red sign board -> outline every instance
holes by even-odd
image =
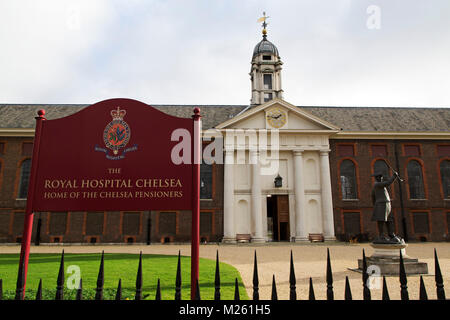
[[[21,300],[24,296],[34,212],[45,211],[61,212],[74,211],[175,210],[192,210],[191,259],[191,298],[194,299],[199,272],[199,255],[200,171],[200,144],[201,118],[199,108],[195,108],[192,119],[171,116],[141,102],[129,99],[111,99],[94,104],[68,117],[52,120],[45,120],[43,109],[38,112],[28,193],[20,260],[17,291]]]
[[[180,118],[169,115],[139,101],[128,99],[110,99],[92,105],[72,115],[59,119],[42,121],[35,185],[32,203],[32,211],[110,211],[133,210],[172,210],[192,208],[192,170],[190,164],[175,164],[172,160],[172,149],[181,141],[172,141],[172,133],[179,128],[187,131],[193,138],[193,120],[189,118]]]

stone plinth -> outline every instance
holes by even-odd
[[[407,244],[403,243],[399,244],[379,244],[371,243],[371,245],[374,249],[374,253],[370,257],[366,257],[367,267],[368,268],[373,265],[371,269],[372,272],[376,272],[379,268],[380,275],[399,275],[400,255],[401,250],[405,269],[406,275],[423,274],[428,274],[428,267],[426,263],[417,261],[418,259],[410,257],[406,254],[406,250]],[[358,259],[358,266],[359,270],[363,270],[363,264],[362,259]]]

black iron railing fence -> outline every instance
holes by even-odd
[[[445,296],[444,283],[438,259],[437,253],[435,248],[434,255],[436,294],[438,300],[446,300]],[[404,265],[402,253],[400,251],[399,275],[401,300],[409,300],[409,296],[407,284],[407,278]],[[334,300],[333,277],[329,249],[327,249],[326,288],[326,294],[327,300]],[[62,252],[56,288],[55,300],[64,300],[64,249]],[[104,287],[104,252],[102,252],[96,287],[95,300],[102,300]],[[363,292],[363,300],[371,300],[371,293],[368,283],[369,277],[364,249],[363,250],[363,268],[362,272]],[[291,250],[290,263],[289,288],[289,300],[297,300],[296,285],[296,279],[292,252]],[[143,300],[142,291],[143,282],[142,273],[142,251],[139,257],[139,261],[136,281],[135,300]],[[257,256],[255,250],[252,287],[253,291],[253,300],[259,300],[259,282]],[[215,283],[214,300],[221,300],[221,292],[219,262],[219,256],[217,251],[216,258]],[[179,251],[175,284],[175,289],[174,300],[181,300],[181,272],[180,253]],[[24,300],[24,282],[22,268],[19,268],[16,290],[15,300]],[[428,300],[428,296],[422,276],[420,276],[420,285],[419,300]],[[345,277],[345,289],[344,300],[352,300],[353,299],[348,276]],[[386,283],[386,279],[383,275],[382,300],[390,300],[388,289]],[[273,274],[272,284],[271,300],[278,300],[276,280]],[[76,294],[76,300],[83,300],[83,292],[82,279],[80,279],[78,288]],[[315,300],[313,281],[310,276],[309,283],[309,300]],[[122,290],[121,279],[119,279],[116,293],[115,300],[122,300]],[[34,300],[42,300],[42,278],[39,283],[36,295]],[[238,279],[236,277],[235,282],[235,287],[234,300],[240,300],[239,287]],[[161,300],[160,280],[158,279],[155,297],[155,300]],[[201,300],[200,288],[197,280],[196,300]],[[0,278],[0,301],[3,295],[2,281]]]

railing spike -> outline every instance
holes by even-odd
[[[156,292],[155,296],[155,300],[159,301],[160,299],[161,301],[161,295],[160,282],[160,278],[158,278]]]
[[[83,300],[82,287],[82,280],[80,277],[79,286],[76,293],[76,300]]]
[[[345,300],[352,300],[352,295],[349,281],[348,276],[346,276],[345,283]]]
[[[291,249],[290,264],[290,274],[289,278],[290,288],[290,296],[289,300],[297,300],[296,289],[296,279],[293,260],[293,254]]]
[[[389,300],[390,300],[390,298],[386,282],[386,279],[384,275],[383,278],[383,283],[382,296],[382,300],[386,301]]]
[[[57,281],[57,286],[56,291],[55,300],[63,300],[64,296],[64,291],[63,293],[64,287],[64,250],[62,250],[62,252],[59,270]]]
[[[254,261],[253,280],[253,300],[259,300],[259,282],[258,275],[257,258],[256,251],[255,249],[254,256]]]
[[[367,263],[365,254],[365,250],[363,248],[363,268],[362,272],[363,290],[363,300],[371,300],[371,294],[370,289],[368,285],[368,281],[369,277],[367,270]]]
[[[444,300],[446,299],[443,279],[439,263],[436,249],[434,249],[435,270],[435,279],[436,287],[437,299],[440,300]]]
[[[401,289],[401,300],[409,300],[409,296],[407,288],[407,279],[405,269],[402,252],[401,253],[401,248],[400,250],[400,260],[399,273],[399,277]]]
[[[122,298],[122,289],[121,278],[119,278],[118,286],[117,289],[116,293],[115,300],[121,300]]]
[[[24,272],[25,268],[25,264],[24,259],[21,259],[22,261],[21,265],[19,262],[18,279],[17,277],[16,289],[15,300],[23,300],[25,296],[25,291],[24,287],[25,279]]]
[[[310,276],[309,283],[309,300],[316,300],[315,298],[315,294],[313,285],[313,281],[311,277]]]
[[[420,277],[420,285],[419,300],[428,300],[428,296],[426,290],[422,275]]]
[[[240,300],[239,287],[238,279],[236,276],[235,281],[235,287],[234,300]]]
[[[42,300],[42,279],[40,279],[38,286],[38,288],[36,294],[35,300]]]
[[[104,251],[102,251],[101,260],[97,280],[97,285],[96,289],[95,300],[101,300],[103,299],[103,295],[104,277]]]
[[[326,272],[327,292],[327,300],[334,300],[333,283],[332,270],[331,266],[330,257],[329,248],[327,248],[327,265]]]
[[[136,281],[136,287],[135,300],[142,300],[142,285],[143,281],[142,276],[142,251],[140,251],[139,263]]]
[[[180,250],[178,255],[177,270],[176,274],[175,293],[175,300],[181,300],[181,264],[180,259],[181,261],[180,254]]]
[[[216,260],[215,279],[215,287],[214,300],[219,300],[221,299],[220,290],[220,275],[219,264],[219,260],[218,249],[216,252]]]
[[[272,283],[272,287],[271,300],[278,300],[277,290],[276,285],[275,279],[275,275],[273,275]]]

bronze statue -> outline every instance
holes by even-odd
[[[377,221],[379,234],[378,238],[373,241],[373,243],[390,244],[395,244],[404,243],[403,239],[394,234],[394,225],[393,216],[391,213],[391,202],[387,187],[393,183],[399,177],[398,173],[394,171],[394,175],[386,180],[384,178],[383,174],[379,172],[375,172],[372,176],[374,176],[376,180],[372,191],[372,202],[374,206],[372,218],[371,221]],[[387,230],[387,236],[385,235],[384,231],[385,225]]]

